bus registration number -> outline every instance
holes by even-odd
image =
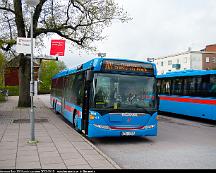
[[[134,136],[135,134],[135,132],[121,132],[121,135],[124,136]]]

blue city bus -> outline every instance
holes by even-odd
[[[66,69],[55,75],[52,79],[51,95],[50,99],[51,105],[55,112],[62,114],[74,127],[78,131],[90,138],[95,137],[118,136],[157,136],[157,122],[158,99],[157,94],[156,67],[153,63],[122,59],[95,58],[74,68]]]
[[[216,70],[184,70],[186,71],[169,72],[165,74],[156,76],[158,80],[157,84],[160,101],[159,107],[159,111],[173,113],[178,115],[179,114],[193,117],[197,117],[212,120],[216,120]]]

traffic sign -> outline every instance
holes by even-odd
[[[51,40],[51,44],[50,55],[57,56],[64,56],[65,48],[65,40]]]

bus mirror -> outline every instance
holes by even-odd
[[[93,76],[94,74],[92,70],[87,70],[86,81],[91,82],[93,80]]]

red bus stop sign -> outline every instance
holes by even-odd
[[[64,56],[65,48],[65,40],[51,40],[51,44],[50,55],[59,56]]]

